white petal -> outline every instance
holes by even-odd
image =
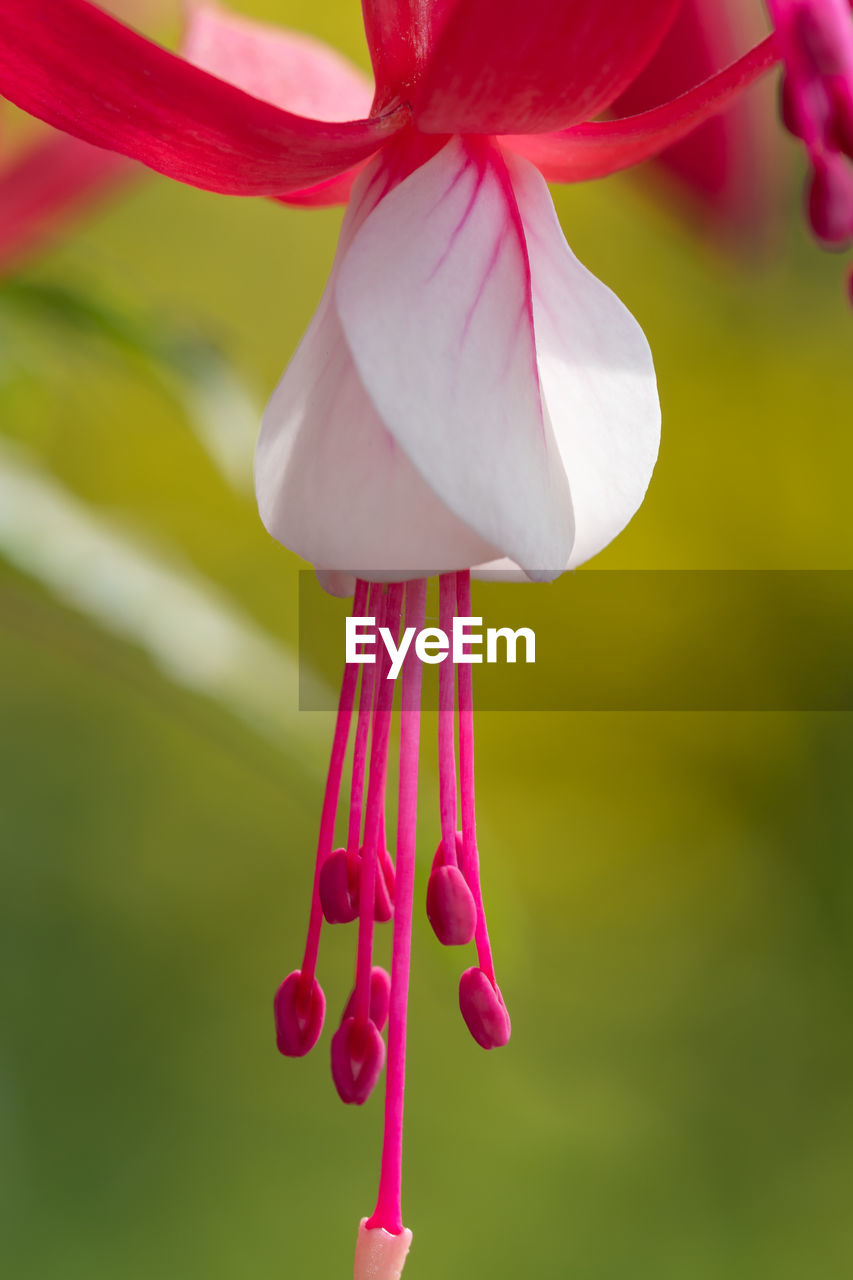
[[[333,301],[336,274],[353,234],[373,203],[371,192],[376,169],[372,167],[358,182],[344,227],[335,266],[313,321],[272,397],[264,415],[255,460],[255,486],[261,518],[273,537],[322,568],[358,570],[362,575],[376,577],[378,571],[421,574],[462,567],[496,556],[497,550],[451,513],[424,481],[382,423],[357,374]]]
[[[340,266],[336,296],[344,332],[365,388],[394,440],[447,506],[491,544],[534,571],[560,570],[569,557],[573,536],[571,500],[548,417],[542,410],[534,347],[528,266],[520,224],[503,160],[493,147],[454,140],[383,198],[354,236]]]
[[[616,296],[579,263],[567,245],[545,182],[533,165],[517,157],[506,157],[525,230],[533,285],[533,310],[540,383],[570,487],[575,521],[575,541],[566,567],[572,568],[598,553],[624,528],[641,504],[654,468],[660,441],[660,409],[651,352],[641,328]]]
[[[498,559],[472,566],[471,573],[472,578],[484,581],[497,581],[513,583],[529,583],[532,579],[513,561],[507,557]]]
[[[353,596],[356,584],[356,576],[350,572],[331,569],[316,569],[316,576],[319,584],[323,590],[334,597],[341,598],[348,598]]]

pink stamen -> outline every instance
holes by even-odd
[[[476,834],[474,782],[473,701],[473,681],[471,664],[461,663],[459,668],[460,776],[463,845],[463,873],[473,895],[476,911],[475,943],[478,955],[479,968],[468,969],[461,977],[459,991],[460,1009],[469,1031],[480,1046],[489,1049],[505,1045],[511,1036],[511,1023],[496,981],[479,875],[479,859]],[[470,573],[465,571],[457,574],[457,607],[459,616],[471,616]]]
[[[346,848],[335,850],[326,860],[320,874],[319,891],[324,916],[328,923],[348,923],[356,919],[359,913],[361,855],[360,851],[367,742],[374,706],[376,665],[366,663],[361,666],[359,705],[353,753],[347,842]],[[369,616],[376,617],[378,626],[383,623],[383,594],[381,584],[370,585],[368,605]],[[387,896],[378,884],[377,893],[384,907]]]
[[[853,71],[853,31],[848,3],[844,0],[798,0],[789,11],[793,29],[803,57],[810,65],[816,75],[823,77],[845,76]]]
[[[436,853],[428,884],[426,906],[428,918],[439,941],[444,945],[464,945],[472,940],[476,922],[476,910],[473,898],[458,865],[457,796],[455,757],[455,676],[453,664],[449,657],[439,667],[438,744],[441,842]],[[451,634],[456,605],[456,574],[443,574],[439,580],[440,626],[447,636]]]
[[[346,664],[342,685],[321,815],[308,930],[302,968],[302,990],[306,999],[312,990],[316,968],[323,917],[319,891],[319,882],[322,866],[332,849],[342,774],[359,672],[359,664]],[[358,581],[354,592],[353,610],[356,615],[363,615],[367,600],[368,588],[366,582]]]
[[[377,657],[369,776],[360,877],[359,927],[354,1014],[357,1023],[369,1020],[370,993],[377,871],[387,769],[387,759],[395,683],[387,678],[390,667],[390,658],[383,644]],[[377,616],[377,628],[381,625],[387,626],[393,636],[398,637],[404,584],[394,583],[387,588],[382,621]]]
[[[402,692],[396,873],[397,881],[392,954],[384,1133],[380,1179],[375,1212],[365,1225],[367,1229],[383,1229],[396,1237],[403,1233],[401,1201],[402,1191],[402,1152],[406,1043],[406,1022],[411,953],[412,909],[414,886],[419,745],[420,731],[421,664],[411,650],[405,660],[402,675]],[[406,583],[406,625],[422,630],[425,618],[426,584],[422,579]]]
[[[358,713],[354,745],[347,845],[347,853],[352,857],[358,857],[361,835],[363,799],[368,733],[373,706],[376,665],[364,663],[362,667],[361,684]],[[367,616],[377,617],[377,627],[381,621],[379,616],[382,606],[383,594],[381,584],[373,583],[369,589]],[[357,616],[354,602],[353,615]]]
[[[352,921],[358,916],[358,859],[350,860],[346,848],[337,848],[325,860],[320,871],[319,886],[319,893],[322,910],[325,921],[330,924],[344,924]]]
[[[330,906],[330,919],[344,919],[357,889],[359,926],[354,987],[331,1043],[332,1077],[342,1101],[360,1106],[369,1098],[387,1058],[381,1032],[387,1016],[388,1036],[384,1139],[376,1211],[360,1228],[355,1274],[366,1278],[380,1259],[386,1275],[398,1274],[411,1236],[402,1226],[402,1149],[408,991],[411,956],[422,666],[413,648],[403,664],[396,867],[386,846],[385,793],[395,682],[388,679],[391,659],[384,644],[378,648],[376,664],[348,664],[344,674],[321,818],[311,915],[304,964],[282,982],[275,999],[277,1040],[282,1053],[300,1057],[314,1045],[322,1027],[326,999],[314,976],[324,907]],[[439,938],[446,943],[476,942],[479,966],[465,971],[460,981],[460,1007],[471,1034],[486,1050],[507,1043],[511,1026],[495,977],[479,875],[473,769],[473,684],[470,664],[461,664],[457,678],[451,661],[445,662],[440,679],[439,758],[442,838],[428,888],[428,913]],[[426,581],[368,587],[364,580],[356,583],[353,614],[369,613],[396,638],[405,598],[407,625],[420,632],[425,618]],[[362,672],[346,847],[331,853],[342,772],[361,666]],[[470,617],[470,575],[466,572],[441,577],[440,612],[443,629],[452,633],[454,613]],[[389,916],[394,893],[391,977],[372,963],[375,922],[387,905]],[[459,779],[463,831],[457,832],[457,785],[454,692],[458,677]],[[323,870],[329,873],[328,903],[322,902]],[[352,883],[347,868],[357,864]]]
[[[457,794],[455,758],[455,682],[454,665],[448,657],[439,667],[438,735],[438,755],[440,816],[443,850],[442,865],[456,866]],[[439,625],[446,635],[450,635],[456,607],[456,587],[455,574],[442,574],[439,580]]]
[[[331,1067],[333,1079],[341,1100],[348,1105],[364,1105],[376,1084],[385,1061],[385,1046],[379,1029],[369,1018],[361,1021],[356,1017],[347,1017],[342,1022],[331,1041]]]
[[[853,160],[853,83],[843,82],[836,82],[833,92],[834,110],[833,140],[838,149],[844,153],[849,159]]]
[[[375,919],[377,923],[385,923],[392,919],[395,884],[395,873],[394,864],[387,846],[385,814],[385,792],[383,792],[383,801],[381,810],[375,897]]]
[[[390,977],[386,970],[380,966],[373,966],[370,979],[370,994],[369,1015],[370,1019],[381,1033],[387,1022],[390,999]],[[354,1016],[355,1004],[355,989],[353,989],[342,1016],[342,1021]]]
[[[486,1050],[504,1046],[509,1040],[511,1033],[511,1023],[500,991],[481,968],[472,967],[463,973],[459,986],[459,1006],[468,1030],[477,1043]]]
[[[813,158],[813,173],[809,189],[808,200],[809,219],[816,236],[827,245],[843,245],[853,238],[853,168],[838,153],[830,153],[825,156],[817,155]]]
[[[365,759],[368,734],[374,709],[375,683],[375,664],[365,664],[361,679],[358,720],[353,758],[353,773],[347,846],[333,851],[325,860],[320,873],[319,890],[324,919],[331,924],[352,922],[360,914],[360,876],[362,860],[361,837]],[[394,866],[386,846],[384,804],[383,798],[378,853],[378,868],[375,880],[374,918],[376,922],[388,922],[393,914]],[[379,600],[371,604],[372,614],[382,626],[385,621],[381,594]]]
[[[462,946],[470,942],[474,936],[477,917],[474,899],[462,873],[457,866],[446,866],[436,862],[433,866],[428,883],[426,903],[427,916],[439,941],[445,946]],[[437,856],[441,854],[443,846],[440,845]]]
[[[460,778],[462,825],[462,872],[474,898],[476,913],[475,943],[480,967],[495,986],[495,974],[480,881],[475,812],[473,699],[473,680],[471,664],[461,663],[458,670],[459,696]],[[463,570],[457,574],[457,615],[471,617],[470,572]]]
[[[274,1015],[277,1046],[280,1053],[290,1057],[302,1057],[314,1047],[321,1033],[326,1007],[325,997],[319,984],[315,978],[306,992],[300,971],[296,970],[289,974],[279,987],[274,998]]]

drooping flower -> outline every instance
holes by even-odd
[[[534,579],[550,578],[593,555],[621,530],[642,501],[658,449],[659,411],[650,353],[640,328],[618,300],[575,260],[563,238],[543,180],[574,182],[602,176],[657,155],[732,103],[780,54],[775,35],[682,95],[629,118],[596,121],[649,65],[678,14],[679,0],[454,0],[441,3],[365,0],[365,22],[376,81],[375,94],[335,56],[310,42],[205,9],[196,11],[187,49],[194,65],[143,39],[84,0],[6,0],[0,37],[0,92],[57,127],[208,191],[275,197],[302,206],[350,201],[331,278],[311,326],[269,404],[257,453],[256,482],[261,515],[274,536],[318,565],[328,586],[355,592],[354,615],[375,617],[391,640],[423,625],[427,573],[440,573],[440,622],[470,615],[470,568],[503,563]],[[363,1103],[384,1067],[383,1025],[388,1022],[385,1136],[377,1209],[358,1234],[356,1277],[399,1276],[410,1238],[401,1215],[402,1118],[417,794],[420,664],[409,651],[403,665],[398,817],[394,860],[385,842],[385,787],[394,686],[386,660],[345,671],[322,813],[306,954],[276,995],[276,1025],[281,1052],[300,1057],[317,1043],[326,1007],[315,972],[322,924],[359,920],[355,989],[331,1043],[332,1075],[345,1102]],[[480,888],[474,803],[472,667],[441,668],[439,722],[441,838],[429,883],[426,906],[438,939],[450,946],[475,941],[478,961],[460,980],[460,1007],[474,1038],[487,1049],[507,1042],[510,1022],[495,976]],[[849,64],[814,50],[790,16],[795,7],[850,20],[841,0],[773,0],[790,83],[814,164],[847,150]],[[344,761],[358,692],[347,841],[333,848]],[[372,964],[374,923],[394,916],[391,978]],[[816,222],[841,227],[835,176]],[[459,724],[459,779],[455,767],[455,705]],[[831,128],[816,102],[832,102]]]

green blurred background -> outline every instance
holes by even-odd
[[[287,1062],[274,1051],[271,993],[301,956],[330,717],[295,711],[296,561],[264,534],[247,487],[251,424],[310,319],[331,261],[341,215],[210,196],[145,174],[8,282],[0,297],[0,462],[25,498],[0,526],[1,753],[0,1259],[7,1274],[39,1280],[347,1276],[358,1218],[373,1208],[380,1141],[380,1091],[361,1112],[343,1108],[328,1077],[328,1033],[311,1058]],[[575,1277],[579,1280],[833,1280],[853,1272],[853,1038],[851,1032],[853,733],[844,714],[490,714],[478,721],[478,788],[483,868],[500,981],[514,1020],[509,1048],[486,1055],[469,1039],[455,1006],[460,954],[442,951],[416,909],[403,1216],[416,1235],[406,1277]],[[660,200],[647,173],[556,194],[571,246],[638,316],[654,349],[665,413],[661,459],[644,508],[598,568],[851,568],[851,327],[838,260],[820,254],[798,225],[797,174],[791,173],[790,213],[756,266],[700,239]],[[356,4],[247,0],[236,8],[321,35],[367,66]],[[333,1020],[351,982],[354,936],[341,929],[327,932],[320,966]],[[424,750],[418,903],[438,833],[434,755],[429,735]],[[234,488],[203,444],[224,405]],[[565,590],[548,591],[551,625],[570,630]]]

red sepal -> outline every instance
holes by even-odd
[[[599,123],[587,123],[565,130],[533,137],[523,135],[501,138],[501,142],[531,160],[550,182],[576,182],[600,178],[655,156],[727,107],[735,98],[778,60],[775,36],[770,36],[733,65],[671,102],[636,116]]]
[[[321,122],[285,112],[217,79],[131,30],[86,0],[5,0],[0,27],[0,92],[24,110],[81,139],[134,158],[169,177],[205,189],[236,195],[274,195],[319,184],[365,159],[409,119],[405,108],[388,116],[340,124]]]
[[[589,119],[607,107],[651,59],[674,17],[681,0],[527,0],[457,0],[434,20],[437,31],[423,75],[410,99],[419,128],[428,132],[469,133],[538,133]]]

